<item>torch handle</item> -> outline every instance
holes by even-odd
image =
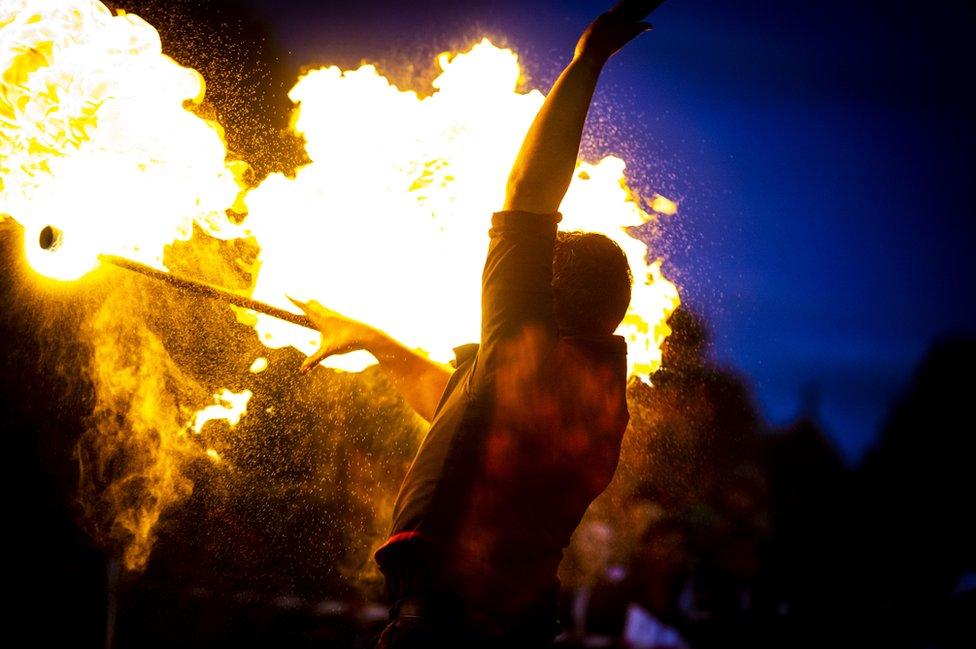
[[[312,330],[318,330],[308,317],[288,311],[201,281],[185,278],[162,271],[150,266],[121,257],[110,255],[100,255],[100,260],[116,267],[135,272],[147,277],[164,282],[178,289],[200,296],[221,301],[258,312],[305,327]]]

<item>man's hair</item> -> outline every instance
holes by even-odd
[[[578,335],[611,334],[623,319],[631,298],[632,275],[625,254],[615,242],[602,234],[583,232],[558,232],[555,246],[552,283],[557,323],[561,333]]]

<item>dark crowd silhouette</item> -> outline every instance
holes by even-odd
[[[570,556],[564,619],[572,621],[567,646],[593,646],[594,635],[606,641],[601,646],[642,647],[886,646],[893,647],[963,647],[976,642],[976,547],[971,511],[976,486],[971,469],[975,444],[967,423],[967,375],[976,357],[976,338],[956,337],[935,342],[888,416],[877,442],[857,468],[847,467],[829,441],[815,416],[816,389],[811,389],[797,419],[786,427],[767,429],[756,410],[742,379],[705,361],[702,322],[681,308],[670,320],[675,332],[666,345],[664,368],[653,377],[654,387],[634,385],[631,396],[632,426],[616,482],[578,532]]]

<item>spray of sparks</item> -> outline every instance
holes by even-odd
[[[77,279],[97,266],[100,253],[124,256],[165,269],[163,251],[172,242],[189,240],[194,225],[220,239],[253,238],[260,250],[252,281],[252,297],[292,310],[286,295],[318,300],[328,307],[377,326],[439,360],[448,360],[455,345],[477,340],[480,320],[479,287],[489,216],[501,204],[505,180],[523,136],[544,98],[540,91],[520,92],[518,56],[485,40],[465,52],[440,55],[440,71],[429,97],[395,87],[370,64],[347,72],[331,66],[306,73],[288,95],[296,105],[293,128],[304,137],[310,162],[291,177],[275,173],[245,194],[238,179],[244,163],[228,160],[221,127],[189,110],[204,97],[203,77],[162,54],[157,30],[134,14],[113,14],[97,0],[0,0],[0,213],[24,225],[27,261],[41,275],[66,280]],[[628,339],[631,374],[644,378],[657,369],[668,316],[679,303],[678,292],[630,229],[678,209],[664,196],[638,197],[627,186],[622,158],[608,157],[593,163],[581,162],[562,208],[564,229],[602,232],[622,246],[636,280],[632,306],[618,332]],[[269,348],[292,346],[308,354],[318,345],[317,335],[294,325],[251,313],[237,313]],[[189,418],[158,434],[180,437],[218,417],[236,425],[251,394],[223,391]],[[35,244],[39,231],[50,224],[64,233],[61,245],[45,252]],[[330,358],[331,366],[355,371],[374,361],[366,353]],[[113,379],[100,393],[135,391],[135,386]],[[155,510],[137,525],[151,527],[160,514]],[[152,404],[121,400],[130,407],[152,411]],[[163,443],[156,462],[168,463]],[[264,370],[267,362],[251,365],[254,374]],[[229,219],[229,210],[247,217]]]

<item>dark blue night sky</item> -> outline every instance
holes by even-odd
[[[962,0],[914,5],[897,1],[772,2],[757,0],[670,0],[652,17],[656,30],[616,58],[606,70],[593,115],[594,121],[616,124],[616,131],[597,125],[596,153],[620,152],[635,164],[630,171],[635,183],[680,200],[681,214],[666,224],[659,246],[687,304],[705,316],[712,333],[714,358],[746,375],[769,422],[782,424],[796,416],[805,385],[821,389],[820,419],[845,456],[855,461],[873,439],[890,404],[931,342],[943,333],[976,330],[976,312],[969,283],[974,252],[973,159],[974,8]],[[465,45],[484,34],[519,51],[535,86],[547,89],[588,19],[609,5],[599,2],[527,2],[491,1],[404,3],[365,1],[336,8],[332,3],[250,1],[297,63],[355,64],[361,59],[389,59],[396,53]]]

